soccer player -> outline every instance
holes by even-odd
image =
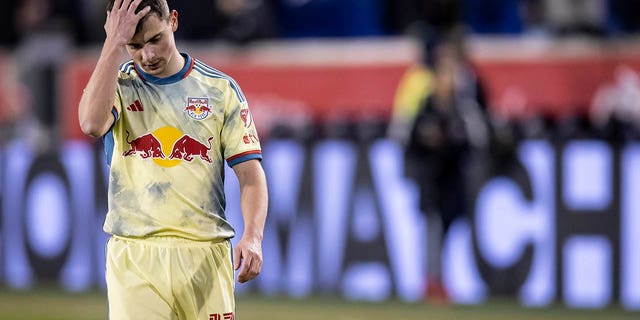
[[[79,121],[83,132],[92,137],[102,137],[110,167],[109,190],[109,208],[104,225],[104,231],[112,235],[107,244],[106,275],[110,319],[235,319],[234,270],[238,270],[237,280],[244,283],[259,275],[262,264],[261,244],[267,211],[267,190],[265,176],[260,163],[261,151],[257,134],[245,97],[237,83],[227,75],[178,50],[173,36],[178,27],[178,12],[169,9],[166,0],[112,0],[108,3],[105,27],[106,36],[99,59],[86,86],[79,104]],[[245,229],[236,247],[232,249],[229,241],[234,235],[234,229],[225,218],[224,171],[225,162],[234,170],[240,185],[240,203]],[[124,48],[133,59],[121,65]]]

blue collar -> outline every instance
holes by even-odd
[[[180,53],[185,59],[185,65],[180,71],[173,75],[166,77],[162,78],[158,77],[145,73],[142,69],[135,65],[135,69],[139,76],[146,82],[162,85],[175,83],[188,76],[191,71],[193,67],[194,61],[188,54],[184,53]]]

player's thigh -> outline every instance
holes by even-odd
[[[166,276],[166,271],[153,270],[153,265],[162,265],[162,261],[155,261],[159,259],[144,248],[136,247],[139,245],[112,238],[109,242],[107,248],[106,278],[109,309],[109,318],[115,320],[137,320],[141,319],[158,320],[174,320],[178,319],[175,311],[172,307],[172,303],[169,284],[162,285],[168,281],[159,278]]]
[[[217,319],[232,319],[235,310],[234,283],[230,241],[219,242],[207,247],[189,248],[182,249],[180,254],[176,256],[176,260],[172,264],[172,273],[174,277],[174,290],[177,303],[177,310],[180,319]]]

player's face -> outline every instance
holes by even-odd
[[[162,20],[155,14],[150,14],[142,23],[140,31],[136,33],[126,46],[128,53],[130,54],[137,66],[147,73],[159,77],[165,77],[170,76],[176,73],[183,67],[181,64],[182,60],[176,47],[173,32],[177,31],[177,13],[174,9],[171,14],[169,20]]]

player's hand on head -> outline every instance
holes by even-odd
[[[263,261],[262,256],[261,242],[257,239],[251,239],[243,237],[234,249],[234,270],[240,270],[237,278],[240,283],[243,283],[253,279],[260,273]]]
[[[126,45],[133,37],[138,23],[151,9],[148,5],[137,13],[135,12],[142,0],[114,0],[113,8],[107,12],[107,17],[104,27],[106,34],[107,40],[112,41],[115,45],[122,46]]]

